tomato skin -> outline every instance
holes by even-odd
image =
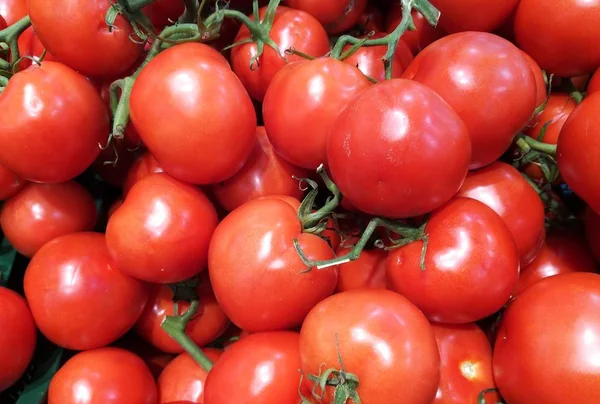
[[[55,62],[44,62],[42,66],[34,66],[13,76],[0,97],[0,107],[4,112],[0,117],[0,164],[25,179],[37,182],[61,182],[69,180],[82,173],[94,160],[100,152],[98,143],[104,141],[109,131],[109,120],[103,104],[95,89],[85,78],[66,66]]]
[[[336,292],[341,292],[349,290],[365,288],[374,289],[386,289],[387,285],[385,269],[385,263],[388,255],[387,251],[380,249],[374,249],[370,250],[363,250],[358,259],[338,266],[338,280],[336,288]],[[351,248],[345,247],[337,249],[336,256],[342,256],[350,252]]]
[[[124,403],[157,404],[157,389],[152,375],[143,360],[131,352],[118,348],[107,347],[78,353],[66,362],[58,371],[51,380],[48,393],[48,404],[119,404]]]
[[[171,353],[181,353],[185,350],[161,328],[161,323],[167,315],[174,316],[174,308],[173,293],[168,285],[153,285],[147,304],[135,327],[136,333],[161,351]],[[227,330],[230,322],[217,303],[208,280],[208,276],[204,276],[198,288],[200,306],[198,312],[188,324],[186,328],[186,333],[200,348],[212,342]],[[179,314],[184,313],[190,305],[186,302],[178,301]]]
[[[37,326],[48,339],[58,345],[68,349],[79,350],[98,348],[111,343],[123,335],[135,324],[147,301],[148,287],[141,282],[120,272],[108,253],[103,235],[98,233],[84,232],[61,236],[44,245],[34,256],[27,267],[24,278],[24,290]]]
[[[600,65],[600,49],[594,46],[597,33],[597,26],[600,21],[600,0],[591,0],[583,2],[576,0],[567,0],[559,2],[542,0],[521,0],[517,9],[515,20],[515,33],[517,42],[520,48],[538,62],[541,68],[560,77],[572,77],[594,72]],[[571,23],[576,21],[575,26]]]
[[[210,184],[222,181],[234,175],[244,164],[251,152],[255,141],[256,116],[253,104],[239,80],[229,68],[226,60],[215,50],[206,45],[195,43],[185,43],[171,48],[161,53],[145,67],[135,82],[130,99],[131,118],[144,144],[167,173],[180,180],[196,184]]]
[[[206,380],[208,373],[198,365],[192,357],[187,353],[182,353],[174,359],[168,364],[160,375],[157,381],[158,393],[158,404],[172,404],[178,402],[193,403],[204,404],[204,392]],[[213,348],[203,348],[202,351],[213,363],[217,361],[223,352]]]
[[[286,0],[285,4],[291,8],[301,10],[306,12],[313,16],[324,26],[328,33],[333,34],[341,33],[353,27],[359,20],[363,12],[367,6],[367,0],[332,0],[325,2],[321,0]]]
[[[432,27],[425,19],[421,13],[414,9],[411,13],[412,18],[416,28],[414,31],[407,30],[400,39],[407,44],[412,52],[415,55],[430,44],[446,35],[439,25],[436,27]],[[396,29],[400,22],[402,17],[402,11],[400,2],[393,2],[387,15],[386,24],[386,31],[389,33]]]
[[[478,32],[461,32],[440,39],[419,54],[404,72],[403,77],[423,83],[433,89],[457,112],[468,128],[473,147],[470,169],[480,168],[498,159],[510,146],[514,137],[530,120],[535,110],[537,93],[535,79],[532,69],[520,50],[506,40],[493,34]]]
[[[286,195],[300,200],[304,193],[300,188],[299,181],[293,178],[307,178],[309,174],[307,170],[294,166],[282,158],[275,152],[263,125],[256,128],[256,141],[252,152],[242,169],[232,177],[211,187],[212,191],[221,206],[228,211],[232,211],[247,202],[264,196],[275,195]]]
[[[263,114],[267,134],[276,152],[286,160],[297,166],[314,170],[321,164],[327,164],[326,155],[327,137],[339,114],[353,98],[372,84],[357,68],[332,58],[319,58],[311,61],[303,61],[292,63],[284,67],[273,79],[264,97]]]
[[[45,49],[31,26],[18,37],[18,46],[21,57],[26,56],[32,57],[38,62]],[[19,64],[21,71],[32,65],[33,61],[28,58],[24,58]],[[47,51],[43,61],[56,61],[56,59]]]
[[[4,19],[8,27],[19,20],[27,15],[26,0],[0,0],[0,14]]]
[[[435,399],[431,404],[453,404],[476,403],[479,395],[483,390],[495,387],[492,368],[492,350],[486,334],[474,323],[454,325],[431,324],[434,332],[440,353],[441,362],[440,373],[440,384]],[[497,402],[499,398],[496,393],[485,394],[486,402]]]
[[[209,242],[219,219],[212,204],[202,191],[195,187],[177,180],[164,173],[159,173],[148,176],[133,186],[121,206],[109,219],[106,231],[106,242],[110,254],[123,272],[139,279],[155,283],[171,283],[184,281],[206,269]]]
[[[470,172],[457,196],[475,199],[485,204],[501,216],[511,232],[516,244],[520,259],[521,266],[524,267],[533,261],[542,247],[545,237],[545,209],[541,199],[537,193],[523,177],[518,170],[508,164],[501,162],[496,162],[491,165],[476,171]]]
[[[25,186],[26,182],[20,178],[18,176],[1,165],[0,166],[0,202],[7,199],[14,195]]]
[[[405,296],[414,304],[432,321],[444,323],[469,323],[485,318],[501,308],[508,300],[516,287],[519,271],[518,253],[510,231],[500,216],[487,206],[476,200],[468,198],[456,198],[431,214],[424,231],[430,236],[425,258],[425,269],[421,270],[420,263],[423,241],[417,241],[391,251],[387,261],[386,270],[389,287]]]
[[[522,54],[528,62],[531,68],[534,75],[536,86],[536,109],[545,103],[548,96],[548,90],[543,71],[541,69],[535,60],[534,60],[526,53],[522,51]],[[539,121],[539,113],[532,118],[529,124],[531,126],[535,126]]]
[[[598,69],[592,76],[587,86],[587,94],[588,96],[592,94],[592,93],[599,92],[600,90],[600,69]]]
[[[215,363],[208,375],[205,386],[205,403],[218,404],[238,403],[257,404],[269,403],[294,404],[299,403],[298,388],[300,384],[300,373],[299,334],[295,332],[281,331],[250,334],[228,348]],[[231,390],[231,380],[237,380],[236,388]]]
[[[2,365],[0,368],[0,392],[5,390],[19,380],[26,370],[33,355],[36,343],[36,328],[31,314],[26,301],[22,296],[11,290],[0,286],[0,327],[3,331],[0,335],[0,361]]]
[[[338,117],[330,133],[327,148],[327,159],[332,177],[344,196],[355,207],[368,214],[393,218],[413,217],[427,213],[447,202],[457,192],[465,178],[471,156],[469,135],[465,126],[459,117],[440,97],[427,87],[416,82],[402,79],[392,79],[373,85],[354,98]],[[444,167],[443,172],[433,167]]]
[[[600,178],[597,174],[600,169],[600,142],[589,129],[600,123],[597,112],[600,107],[600,94],[594,93],[583,100],[571,113],[562,127],[557,147],[557,157],[558,167],[562,177],[570,188],[596,211],[600,213]]]
[[[27,184],[23,190],[5,202],[0,213],[0,225],[6,238],[16,250],[24,256],[31,257],[46,243],[59,236],[82,231],[91,231],[96,223],[96,207],[93,198],[84,187],[73,181],[63,183],[53,184],[39,184],[33,183]]]
[[[257,59],[258,67],[254,66],[254,71],[250,67],[250,61],[257,53],[257,46],[254,42],[237,46],[231,50],[231,62],[233,70],[239,78],[252,98],[258,101],[262,101],[269,85],[276,73],[288,63],[295,61],[306,60],[296,55],[285,55],[285,60],[282,56],[286,49],[291,48],[315,57],[323,56],[330,50],[328,36],[322,25],[312,16],[304,11],[292,9],[284,6],[278,6],[269,36],[280,48],[281,56],[269,46],[265,46],[263,54]],[[236,42],[250,38],[250,33],[247,27],[242,25],[234,41]],[[266,12],[266,7],[262,7],[259,11],[259,19],[263,19]]]
[[[160,173],[165,172],[151,153],[145,152],[136,159],[128,171],[123,187],[123,194],[125,197],[135,184],[151,174]]]
[[[594,255],[597,261],[600,261],[600,215],[588,207],[585,212],[585,229],[586,239],[590,248]]]
[[[509,19],[519,3],[519,0],[508,0],[491,2],[486,0],[431,0],[431,2],[441,13],[439,24],[443,29],[449,33],[453,33],[465,31],[482,31],[491,32],[501,27],[503,23]]]
[[[592,404],[600,401],[600,372],[597,365],[595,353],[597,349],[594,343],[600,336],[600,275],[587,273],[567,273],[541,280],[516,297],[505,312],[496,340],[493,358],[494,376],[500,392],[507,402],[514,404],[537,403],[573,403]],[[545,369],[552,371],[539,371]]]
[[[297,238],[305,254],[311,259],[327,260],[334,257],[334,253],[326,241],[315,235],[302,233],[297,214],[300,202],[292,198],[273,196],[250,201],[235,210],[222,220],[213,235],[209,250],[209,274],[216,298],[225,313],[235,325],[250,332],[272,331],[290,329],[300,325],[311,308],[320,301],[333,293],[337,282],[337,267],[303,273],[306,269],[293,246],[293,239]],[[260,297],[256,292],[260,284]]]
[[[0,16],[0,30],[6,28],[7,26],[7,24],[5,20],[2,16],[1,14]]]
[[[323,300],[313,308],[303,324],[300,334],[300,352],[303,373],[316,375],[329,368],[340,369],[336,339],[339,343],[339,354],[342,358],[345,370],[356,375],[359,379],[358,393],[363,403],[430,404],[434,398],[439,379],[440,358],[431,326],[421,312],[404,297],[391,291],[381,290],[360,289],[340,293]],[[324,404],[333,403],[331,388],[328,386]],[[367,361],[370,365],[364,366]]]

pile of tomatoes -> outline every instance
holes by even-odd
[[[0,390],[17,396],[35,359],[36,342],[46,341],[67,352],[43,398],[50,404],[346,404],[507,404],[600,403],[600,71],[600,0],[232,0],[228,2],[188,0],[0,0],[0,225],[3,237],[28,263],[16,291],[0,285]]]

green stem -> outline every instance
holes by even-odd
[[[544,143],[525,135],[523,135],[518,137],[517,141],[517,145],[524,153],[528,153],[532,150],[547,154],[554,157],[556,156],[557,145]]]
[[[198,12],[200,8],[199,0],[184,0],[185,10],[183,14],[179,17],[178,22],[183,23],[191,23],[195,21],[198,17]],[[203,0],[202,3],[205,3],[205,0]]]
[[[1,75],[0,76],[0,94],[3,92],[5,88],[8,84],[9,80],[8,78]]]
[[[197,311],[199,307],[199,300],[193,300],[186,312],[179,316],[166,316],[161,325],[161,326],[173,339],[177,341],[184,350],[197,362],[199,366],[207,372],[209,372],[213,365],[212,361],[206,356],[203,352],[189,337],[185,332],[186,326]]]
[[[154,2],[156,0],[117,0],[117,1],[123,8],[132,13],[134,13],[140,10],[144,7]]]
[[[324,168],[323,163],[317,168],[317,172],[324,182],[328,190],[333,194],[333,198],[329,199],[327,203],[323,207],[316,211],[300,218],[303,229],[308,229],[315,226],[333,212],[339,205],[341,201],[341,194],[338,188],[328,176]],[[308,198],[311,195],[307,195]],[[310,210],[312,212],[312,206]]]
[[[570,97],[577,105],[581,103],[583,99],[583,94],[579,91],[575,90],[570,92]]]
[[[344,60],[350,57],[358,51],[364,44],[366,42],[375,34],[375,31],[371,31],[363,37],[361,41],[358,42],[352,46],[346,51],[341,54],[340,56],[340,60]]]
[[[293,48],[289,48],[285,50],[285,54],[290,55],[294,55],[299,56],[307,60],[312,60],[316,59],[315,57],[302,52],[298,51]]]
[[[10,59],[13,65],[13,71],[18,71],[18,63],[14,63],[20,59],[20,55],[18,45],[18,39],[21,34],[31,25],[31,21],[28,15],[21,19],[10,26],[1,31],[0,32],[0,42],[6,43],[9,47],[11,55]],[[0,67],[3,70],[8,70],[5,65]]]

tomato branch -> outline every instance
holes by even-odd
[[[516,142],[517,146],[526,154],[532,150],[540,152],[555,157],[556,153],[557,146],[556,145],[544,143],[525,135],[519,135]]]
[[[0,70],[8,71],[10,70],[17,71],[19,65],[16,62],[20,60],[20,54],[18,46],[18,38],[31,24],[29,16],[25,16],[20,20],[11,25],[0,32],[0,43],[4,43],[8,45],[10,52],[10,64],[4,61],[0,65]]]

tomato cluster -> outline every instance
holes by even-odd
[[[480,404],[600,403],[600,175],[600,46],[600,0],[283,0],[208,0],[0,0],[0,234],[11,251],[0,250],[0,269],[17,254],[25,269],[11,271],[10,282],[0,276],[0,401],[17,399],[27,384],[37,384],[48,404]],[[50,348],[62,351],[62,359],[48,377],[37,379],[31,371]]]

